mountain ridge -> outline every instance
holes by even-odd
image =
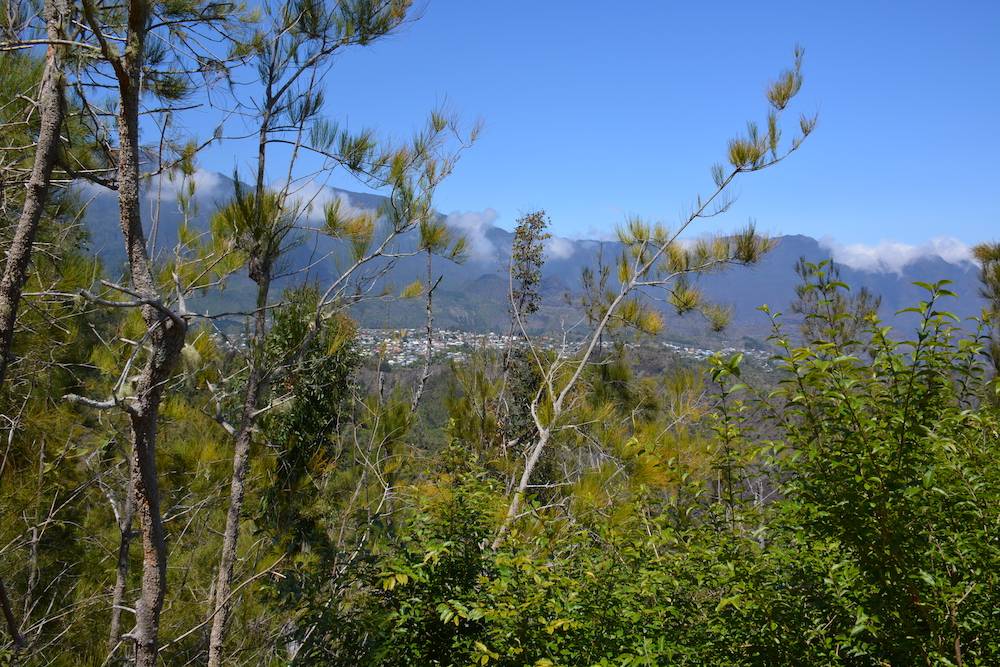
[[[801,258],[814,262],[829,258],[833,251],[818,240],[798,233],[775,237],[775,247],[754,267],[734,267],[696,277],[695,282],[708,300],[732,307],[732,324],[724,334],[713,334],[699,318],[667,317],[668,337],[683,340],[761,340],[769,334],[770,322],[758,309],[765,303],[794,323],[788,312],[795,295],[795,263]],[[437,326],[478,331],[503,330],[507,323],[507,267],[514,233],[485,220],[472,226],[461,216],[441,216],[454,231],[471,238],[469,259],[461,265],[435,258],[434,271],[443,277],[435,299]],[[978,315],[982,307],[977,297],[978,273],[972,261],[951,261],[931,253],[910,258],[895,269],[872,270],[839,263],[842,279],[854,289],[867,288],[882,297],[881,315],[894,324],[905,324],[907,319],[897,312],[918,302],[924,294],[913,282],[950,280],[958,297],[948,308],[963,318]],[[619,242],[553,237],[546,245],[546,260],[542,273],[543,314],[533,326],[536,331],[555,331],[579,320],[579,312],[568,304],[565,296],[579,293],[579,278],[584,268],[597,269],[600,255],[610,261],[623,250]],[[113,192],[85,185],[84,198],[90,200],[84,219],[93,249],[112,275],[125,264],[117,224],[117,203]],[[363,327],[417,327],[423,324],[424,306],[420,299],[367,302],[354,307],[353,313]],[[310,270],[307,277],[322,284],[336,271],[336,263],[346,255],[335,240],[317,236],[304,239],[285,261],[284,272],[309,263],[311,259],[329,254],[329,259]],[[231,196],[235,181],[220,174],[200,171],[200,182],[193,199],[197,213],[189,222],[197,231],[207,231],[211,213]],[[376,292],[395,292],[425,273],[424,258],[407,257],[397,260],[391,270],[377,281]],[[317,217],[324,203],[338,197],[352,208],[376,208],[383,199],[380,195],[325,187],[316,190],[314,212]],[[165,197],[159,207],[157,248],[170,248],[182,218],[178,209]],[[226,298],[230,305],[250,299],[251,288],[245,275],[235,276]],[[177,190],[175,183],[145,185],[146,219],[151,221],[156,189],[167,189],[167,198]],[[407,251],[417,247],[415,234],[402,237],[396,250]],[[296,281],[294,276],[278,282],[277,289],[283,289]]]

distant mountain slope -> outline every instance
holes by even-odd
[[[700,277],[697,282],[708,299],[733,307],[733,323],[722,336],[709,333],[699,317],[668,317],[668,337],[684,340],[738,340],[744,337],[760,340],[767,335],[769,323],[757,307],[766,303],[774,310],[788,313],[796,282],[794,266],[800,256],[817,263],[831,254],[814,238],[797,235],[778,237],[776,247],[755,267],[737,267]],[[514,234],[491,224],[471,229],[457,216],[455,232],[467,232],[474,250],[462,266],[440,259],[435,260],[435,272],[444,276],[435,300],[437,326],[479,331],[506,328],[507,266]],[[896,312],[917,302],[924,295],[912,282],[950,279],[959,297],[947,307],[963,318],[977,314],[982,306],[977,297],[977,268],[969,261],[950,262],[938,256],[925,255],[907,263],[897,271],[841,267],[844,281],[856,288],[867,287],[882,296],[882,315],[891,320]],[[547,246],[542,288],[545,307],[535,327],[552,331],[573,325],[580,317],[564,298],[578,291],[583,268],[597,268],[600,256],[610,263],[621,251],[620,243],[555,238]],[[109,274],[122,270],[124,259],[117,219],[117,202],[113,193],[88,186],[81,190],[90,203],[85,218],[94,251],[100,255]],[[291,272],[329,254],[306,274],[298,273],[278,283],[279,288],[307,277],[321,284],[334,275],[346,256],[335,240],[304,232],[281,270]],[[421,301],[380,300],[359,305],[354,313],[364,327],[418,327],[423,322],[424,310]],[[172,248],[182,218],[175,202],[177,184],[166,181],[147,188],[145,219],[148,227],[156,216],[153,198],[157,186],[162,189],[155,245],[161,253]],[[196,229],[207,230],[211,214],[232,195],[234,181],[220,174],[198,172],[195,201],[197,213],[191,223]],[[377,195],[325,188],[317,193],[313,212],[318,221],[323,203],[337,197],[353,208],[377,208],[383,199]],[[396,291],[424,273],[423,258],[401,258],[377,287]],[[236,276],[226,293],[227,310],[245,301],[249,306],[251,290],[246,276]],[[405,251],[415,248],[415,234],[401,240],[396,250]]]

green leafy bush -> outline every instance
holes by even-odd
[[[979,345],[939,303],[949,294],[944,284],[924,285],[929,297],[911,311],[918,321],[913,339],[899,340],[871,312],[834,307],[846,285],[829,280],[821,264],[808,274],[810,330],[817,335],[805,345],[795,345],[774,315],[778,383],[766,389],[743,384],[739,359],[715,360],[711,376],[718,388],[717,407],[703,426],[714,435],[712,476],[687,479],[687,491],[639,488],[610,513],[575,514],[570,502],[541,521],[525,519],[497,551],[489,547],[504,508],[505,490],[471,458],[462,459],[463,442],[453,441],[452,467],[414,485],[392,539],[370,551],[348,594],[322,608],[325,632],[312,632],[298,658],[312,664],[473,665],[988,665],[1000,662],[1000,530],[1000,477],[996,465],[1000,418],[985,396],[991,380]]]

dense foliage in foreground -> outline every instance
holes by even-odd
[[[739,359],[716,360],[711,375],[719,387],[703,452],[712,461],[708,479],[679,458],[650,461],[676,446],[676,434],[655,440],[639,427],[618,454],[586,475],[652,466],[655,472],[640,475],[618,496],[585,501],[585,479],[560,503],[539,501],[513,536],[497,552],[487,548],[504,494],[486,465],[463,457],[476,444],[453,440],[443,458],[452,462],[411,488],[411,510],[396,518],[399,534],[358,569],[356,586],[336,609],[322,593],[298,601],[311,630],[300,659],[317,664],[565,665],[994,664],[1000,657],[1000,533],[1000,475],[996,468],[1000,415],[980,401],[991,388],[976,339],[966,338],[940,306],[944,287],[928,285],[929,299],[915,309],[920,321],[913,340],[896,341],[872,318],[857,341],[831,342],[844,327],[843,315],[822,312],[840,287],[819,283],[812,288],[826,291],[811,318],[832,336],[795,348],[776,327],[778,384],[765,394],[739,383]],[[635,407],[607,413],[625,421]]]
[[[244,664],[403,665],[912,665],[991,665],[1000,660],[1000,472],[994,464],[1000,447],[997,383],[982,343],[990,338],[947,314],[947,286],[926,285],[927,299],[911,310],[912,335],[883,326],[869,310],[848,308],[849,294],[823,264],[803,272],[801,331],[788,331],[774,314],[773,358],[765,373],[745,374],[740,357],[713,359],[706,368],[672,367],[662,375],[637,374],[627,345],[609,348],[588,368],[538,468],[526,503],[509,532],[493,547],[525,446],[504,435],[511,404],[531,405],[538,379],[524,350],[510,358],[520,369],[504,388],[504,361],[486,352],[437,373],[419,413],[411,413],[406,383],[365,387],[373,367],[357,353],[351,321],[342,317],[313,337],[309,322],[319,294],[308,287],[290,295],[269,333],[266,354],[280,358],[304,345],[305,352],[277,390],[288,397],[264,417],[251,471],[234,621],[234,657]],[[63,323],[64,336],[23,348],[18,378],[5,392],[5,409],[32,415],[5,451],[3,505],[25,510],[4,513],[4,564],[35,640],[28,663],[103,663],[108,619],[122,511],[119,424],[52,398],[80,387],[102,387],[106,332],[134,336],[135,317],[103,318],[56,304],[38,316]],[[163,651],[169,662],[198,661],[206,642],[202,602],[211,592],[228,467],[220,451],[227,435],[211,415],[220,408],[205,390],[226,368],[226,354],[208,334],[200,334],[167,412],[161,449],[168,542],[178,564],[171,572]],[[72,285],[88,267],[76,249],[58,267],[39,264],[51,281]],[[54,358],[72,373],[32,375]],[[124,570],[126,591],[140,575],[134,563]],[[27,570],[13,569],[25,553]]]
[[[914,328],[908,340],[880,324],[870,311],[844,308],[846,289],[819,266],[804,274],[805,341],[775,314],[770,371],[745,381],[740,357],[713,359],[709,367],[668,370],[663,377],[635,375],[627,347],[618,346],[590,368],[540,470],[524,512],[496,549],[490,547],[505,510],[520,447],[501,438],[501,361],[484,353],[443,372],[433,383],[434,408],[412,416],[400,387],[367,396],[351,323],[345,319],[311,339],[307,322],[318,294],[308,288],[294,295],[273,326],[267,354],[281,356],[307,338],[308,350],[286,382],[294,398],[264,419],[250,502],[234,636],[244,663],[375,665],[793,665],[991,665],[1000,658],[1000,472],[995,465],[1000,443],[995,379],[981,343],[989,339],[948,315],[946,285],[927,285],[928,298],[911,312]],[[62,357],[69,368],[102,351],[74,328],[75,346],[56,340],[22,354],[23,379],[8,391],[33,418],[30,436],[43,457],[32,462],[18,439],[8,453],[4,504],[26,507],[21,516],[5,513],[5,540],[30,554],[30,579],[12,578],[38,621],[33,662],[103,661],[109,580],[106,554],[113,553],[116,504],[115,423],[73,418],[74,407],[50,400],[53,393],[101,381],[99,376],[31,378],[31,364]],[[206,414],[197,372],[170,406],[163,450],[171,549],[188,555],[172,574],[167,652],[170,662],[197,659],[205,636],[199,629],[199,603],[211,585],[226,468],[215,452],[222,434]],[[134,326],[129,318],[101,321],[55,308],[47,316],[98,330]],[[51,280],[76,281],[86,264],[76,258]],[[208,340],[198,349],[200,373],[220,353]],[[42,528],[17,538],[24,521]]]
[[[495,549],[492,545],[507,508],[540,379],[525,348],[511,354],[511,374],[495,354],[482,353],[438,372],[418,413],[411,413],[407,382],[365,381],[378,368],[358,355],[352,323],[343,316],[313,336],[309,322],[319,294],[309,287],[290,294],[267,338],[266,354],[277,359],[305,349],[276,392],[287,397],[264,417],[255,445],[238,571],[233,657],[243,664],[400,665],[991,665],[1000,659],[1000,469],[1000,421],[986,328],[976,332],[947,313],[947,285],[926,285],[927,298],[910,311],[911,335],[882,326],[869,308],[852,308],[849,293],[826,264],[805,269],[798,308],[806,320],[792,332],[774,314],[773,359],[763,373],[745,374],[741,358],[715,358],[705,367],[672,366],[660,376],[637,373],[629,346],[611,346],[586,370],[540,464],[523,510]],[[5,390],[5,413],[26,415],[4,455],[3,506],[24,508],[3,514],[5,572],[34,641],[25,663],[102,664],[108,650],[109,593],[123,574],[125,591],[138,584],[137,550],[124,540],[120,423],[56,399],[67,392],[103,387],[114,358],[100,340],[136,336],[136,317],[112,317],[52,301],[26,321],[16,381]],[[227,371],[227,352],[204,331],[190,348],[162,429],[161,463],[169,547],[178,565],[169,573],[164,654],[169,664],[201,660],[206,640],[203,600],[211,594],[227,478],[226,434],[212,414],[226,408],[206,389]],[[39,265],[38,279],[72,288],[97,268],[71,243],[61,262]],[[60,323],[61,338],[35,333],[46,321]],[[126,568],[113,564],[123,542]],[[620,343],[632,335],[623,328],[611,334]]]

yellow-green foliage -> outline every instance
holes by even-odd
[[[423,294],[424,288],[424,284],[419,280],[415,280],[403,289],[400,294],[400,298],[405,299],[411,299]]]

